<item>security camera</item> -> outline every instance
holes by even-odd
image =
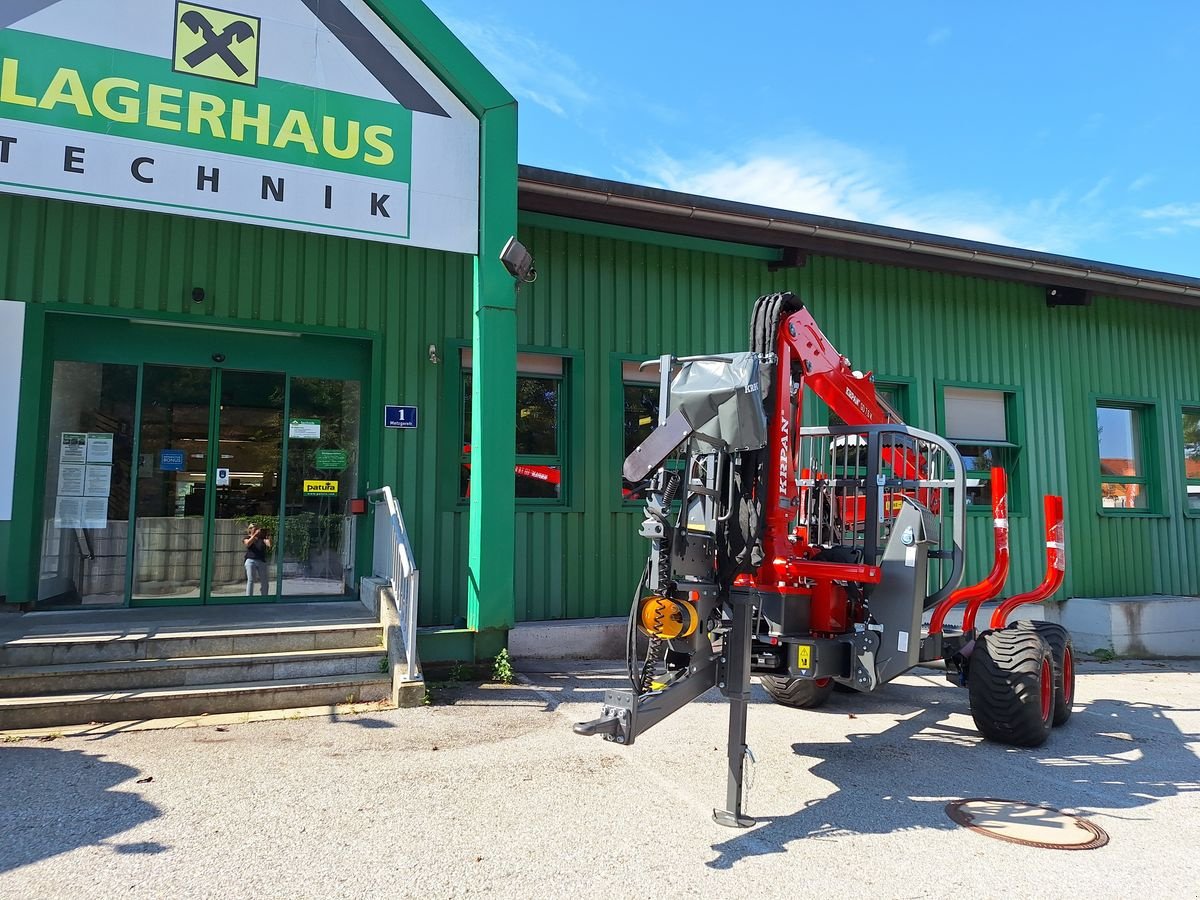
[[[226,359],[226,355],[222,353],[214,353],[211,357],[212,361],[218,364],[223,363]]]
[[[432,343],[428,347],[428,356],[429,362],[436,365],[440,362],[440,359],[436,345]]]

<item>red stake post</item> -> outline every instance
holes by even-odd
[[[964,632],[967,627],[967,613],[972,625],[979,605],[998,595],[1003,588],[1009,571],[1009,529],[1006,473],[1002,468],[994,467],[991,471],[991,493],[994,535],[994,562],[991,570],[985,579],[974,585],[957,590],[935,607],[929,629],[929,635],[941,633],[947,613],[960,603],[970,602],[964,618]]]
[[[1015,596],[1003,602],[994,613],[989,626],[994,629],[1004,627],[1007,618],[1019,606],[1048,599],[1061,587],[1065,574],[1065,536],[1063,500],[1061,496],[1045,495],[1044,500],[1046,531],[1046,548],[1047,566],[1043,581],[1032,591]]]

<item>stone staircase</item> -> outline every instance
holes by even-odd
[[[392,684],[382,625],[359,602],[339,603],[279,604],[265,606],[38,613],[0,618],[0,731],[307,707],[323,707],[390,699]]]

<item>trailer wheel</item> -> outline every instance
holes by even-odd
[[[1043,621],[1029,621],[1023,620],[1009,626],[1020,629],[1037,631],[1049,646],[1053,657],[1055,680],[1055,707],[1053,721],[1053,726],[1061,726],[1071,718],[1075,684],[1075,678],[1073,654],[1073,643],[1069,632],[1060,624]]]
[[[1046,641],[1035,630],[1003,629],[985,632],[978,637],[969,664],[968,686],[971,712],[977,728],[985,738],[1010,745],[1033,747],[1040,746],[1050,734],[1055,713],[1055,682],[1052,652]]]
[[[761,682],[763,687],[774,702],[789,707],[805,709],[819,707],[827,701],[833,692],[834,686],[832,679],[795,679],[784,676],[762,675]]]

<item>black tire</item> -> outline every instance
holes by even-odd
[[[968,680],[971,714],[980,733],[987,739],[1015,746],[1036,747],[1044,743],[1050,733],[1054,716],[1054,665],[1050,647],[1036,630],[1005,629],[981,633],[970,656]]]
[[[795,708],[809,709],[821,706],[828,700],[833,691],[834,682],[830,679],[795,679],[784,676],[762,675],[761,682],[763,687],[775,703]]]
[[[1046,642],[1050,648],[1054,665],[1055,689],[1055,705],[1053,725],[1057,727],[1066,723],[1071,718],[1075,684],[1075,677],[1073,651],[1073,643],[1069,632],[1060,624],[1043,621],[1019,621],[1008,627],[1036,631]]]

